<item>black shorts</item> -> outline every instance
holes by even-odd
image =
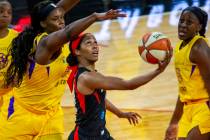
[[[113,140],[115,139],[111,137],[107,129],[106,128],[100,131],[102,132],[99,134],[91,135],[87,134],[90,132],[85,132],[82,130],[78,128],[75,128],[70,134],[68,138],[68,140]]]

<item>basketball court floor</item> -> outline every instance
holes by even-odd
[[[130,125],[126,119],[120,119],[109,112],[107,112],[107,127],[113,137],[117,140],[163,140],[165,132],[174,109],[177,97],[177,82],[174,69],[173,57],[171,62],[166,70],[154,80],[147,84],[135,90],[127,91],[107,91],[107,98],[119,108],[125,111],[133,111],[138,113],[143,117],[139,124],[135,126]],[[115,21],[111,22],[108,29],[111,34],[111,40],[104,42],[102,42],[103,46],[100,51],[99,60],[96,67],[98,71],[106,75],[118,76],[127,79],[137,75],[146,73],[155,69],[158,66],[146,63],[141,59],[138,53],[138,42],[144,33],[157,31],[162,32],[168,36],[174,48],[178,41],[177,34],[177,27],[169,24],[170,14],[166,14],[162,17],[162,21],[158,27],[152,28],[147,27],[148,20],[149,18],[145,16],[135,19],[136,25],[132,33],[131,38],[127,39],[125,37],[125,31],[120,26],[119,22]],[[67,87],[62,103],[64,111],[65,127],[65,138],[66,140],[70,132],[74,128],[75,114],[75,110],[73,106],[73,98]],[[102,25],[102,23],[97,23],[92,26],[85,32],[90,32],[92,33],[99,32]],[[207,37],[209,37],[210,35],[209,31],[207,31]]]

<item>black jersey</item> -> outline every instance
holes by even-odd
[[[82,68],[78,68],[77,74],[75,75],[74,84],[74,93],[76,112],[76,126],[74,130],[70,133],[69,140],[114,140],[110,135],[108,131],[105,127],[106,122],[105,119],[106,112],[105,101],[106,91],[102,89],[95,89],[95,90],[92,94],[88,95],[84,95],[79,92],[77,88],[77,84],[78,78],[83,72],[90,72],[89,70],[83,67]]]

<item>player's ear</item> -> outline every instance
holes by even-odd
[[[196,32],[199,32],[202,28],[202,24],[199,24],[198,27],[198,31]]]
[[[80,50],[76,49],[75,52],[76,56],[79,56],[80,54]]]
[[[42,28],[46,28],[47,25],[46,25],[44,21],[41,21],[40,24]]]

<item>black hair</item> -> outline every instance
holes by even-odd
[[[200,24],[201,24],[202,27],[200,31],[199,32],[200,35],[204,37],[205,37],[207,23],[208,21],[208,15],[205,11],[198,7],[194,6],[190,7],[188,7],[183,10],[181,14],[182,16],[183,12],[188,11],[192,12],[198,19]]]
[[[41,27],[40,22],[44,20],[39,17],[41,16],[40,14],[43,8],[44,8],[51,3],[53,3],[50,1],[43,1],[35,5],[30,14],[31,16],[31,26],[28,27],[22,32],[14,39],[13,40],[10,48],[9,49],[8,55],[11,55],[11,63],[9,66],[5,76],[5,85],[8,86],[14,83],[15,80],[15,86],[18,87],[21,85],[22,81],[27,69],[28,59],[29,55],[33,49],[34,45],[34,40],[36,36],[44,31],[45,30]]]
[[[75,41],[73,40],[72,40],[69,45],[70,53],[67,58],[68,59],[66,59],[69,66],[75,66],[79,64],[79,60],[78,62],[77,56],[74,56],[76,55],[71,52],[73,52],[72,47],[71,47],[73,42]],[[80,41],[76,49],[80,50],[81,46],[81,43],[88,33],[87,33],[82,36]]]

